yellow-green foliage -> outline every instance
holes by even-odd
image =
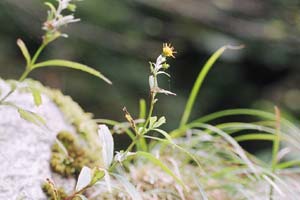
[[[44,191],[48,198],[48,200],[53,200],[58,199],[55,197],[58,197],[60,199],[64,199],[68,197],[68,196],[62,188],[57,188],[59,189],[54,188],[54,186],[49,182],[45,182],[42,187],[43,191]]]

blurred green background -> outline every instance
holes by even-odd
[[[33,72],[32,77],[51,87],[58,88],[75,99],[86,111],[94,113],[96,118],[107,118],[124,121],[122,109],[125,105],[132,114],[137,115],[139,98],[148,98],[148,80],[149,68],[148,61],[154,61],[161,51],[162,43],[171,42],[177,50],[176,59],[170,61],[172,78],[163,80],[162,87],[177,93],[176,97],[160,95],[156,110],[157,115],[166,115],[168,122],[165,128],[174,128],[178,125],[188,94],[199,71],[210,55],[220,47],[227,44],[236,45],[245,44],[245,48],[238,51],[227,51],[216,64],[206,80],[194,109],[193,118],[215,111],[228,108],[247,107],[261,108],[272,111],[274,105],[278,105],[281,109],[299,119],[300,111],[300,11],[300,0],[244,0],[86,0],[78,3],[77,17],[81,18],[81,22],[66,27],[65,32],[69,34],[69,39],[61,39],[49,46],[40,59],[62,58],[84,63],[99,70],[114,82],[111,86],[96,78],[80,72],[66,69],[46,69]],[[0,0],[0,76],[5,79],[18,78],[24,69],[24,60],[16,45],[17,38],[22,38],[33,53],[39,45],[43,32],[40,27],[46,17],[46,8],[41,0]]]

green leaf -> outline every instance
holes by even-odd
[[[93,179],[92,177],[91,185],[93,185],[97,182],[101,180],[102,180],[105,175],[105,171],[101,169],[97,168],[94,168],[93,171]]]
[[[70,3],[67,8],[69,11],[74,12],[76,11],[76,6],[77,5],[73,4]]]
[[[198,189],[200,193],[202,198],[200,199],[204,200],[208,200],[209,199],[202,185],[199,180],[196,176],[193,176],[194,182],[195,182]]]
[[[66,157],[69,157],[69,155],[68,151],[64,145],[60,140],[56,138],[55,140],[58,146],[62,152]]]
[[[34,100],[34,102],[36,106],[40,106],[42,103],[42,99],[40,91],[35,88],[31,87],[30,88],[31,92]]]
[[[277,164],[276,168],[279,169],[284,169],[297,166],[299,167],[300,165],[300,160],[291,160],[289,161],[283,162],[279,164]]]
[[[147,152],[145,152],[139,151],[135,153],[139,156],[141,156],[147,159],[154,164],[158,166],[169,175],[173,177],[175,181],[186,189],[186,187],[184,183],[183,183],[181,179],[180,179],[173,173],[171,169],[170,169],[158,159],[154,156],[151,154]]]
[[[44,4],[49,7],[52,13],[55,13],[56,11],[56,9],[53,4],[49,2],[45,2]]]
[[[240,158],[244,163],[244,164],[248,166],[249,169],[251,169],[255,176],[256,175],[258,178],[258,171],[255,164],[248,158],[247,154],[234,138],[222,130],[217,127],[207,124],[203,124],[199,123],[198,127],[201,128],[205,128],[219,135],[225,139],[232,147],[234,151]]]
[[[193,159],[194,163],[195,161],[201,171],[204,173],[205,173],[200,163],[194,155],[184,148],[176,144],[171,141],[164,139],[156,137],[150,136],[145,135],[144,137],[152,140],[156,140],[160,142],[161,143],[167,144],[172,146],[178,149],[186,154],[192,159]],[[161,150],[163,148],[162,146]],[[153,149],[152,147],[151,149]]]
[[[151,117],[150,116],[149,125],[149,129],[152,129],[154,125],[154,124],[157,120],[157,117],[155,116]]]
[[[86,187],[91,183],[92,179],[92,170],[88,167],[84,166],[81,171],[79,175],[78,180],[76,186],[76,190],[77,192],[80,191]]]
[[[169,134],[165,131],[160,129],[154,129],[152,130],[160,133],[171,143],[173,143],[172,139]]]
[[[89,66],[74,62],[65,60],[60,60],[56,59],[58,60],[50,60],[43,62],[38,63],[32,66],[32,70],[33,69],[52,66],[53,67],[63,67],[70,68],[83,71],[87,73],[91,74],[102,79],[109,84],[111,84],[113,83],[98,71],[90,67]]]
[[[50,11],[48,11],[48,14],[47,21],[53,20],[52,19],[55,17],[56,9],[54,5],[52,3],[48,2],[43,3],[50,8]]]
[[[203,83],[203,82],[207,75],[210,70],[216,61],[223,53],[226,49],[238,49],[242,47],[237,47],[237,48],[227,45],[218,49],[208,60],[203,67],[198,76],[195,82],[185,107],[184,112],[181,119],[180,126],[181,127],[182,127],[188,122],[191,112],[193,109],[194,103],[197,97]]]
[[[42,125],[46,125],[46,123],[44,119],[35,113],[19,108],[18,107],[18,112],[21,118],[22,118],[27,121],[35,124],[39,126]]]
[[[78,194],[74,197],[78,197],[82,200],[87,200],[89,199],[84,196],[79,194]]]
[[[139,104],[139,112],[140,110],[139,117],[141,119],[145,119],[146,115],[146,103],[145,99],[140,99]]]
[[[254,109],[229,109],[227,110],[219,111],[205,116],[198,119],[192,122],[200,122],[202,123],[214,120],[220,118],[228,116],[241,115],[245,115],[257,117],[266,119],[275,120],[276,116],[272,113]],[[295,130],[297,132],[299,129],[292,123],[286,119],[282,117],[281,121],[283,124],[290,128]]]
[[[246,134],[235,137],[234,138],[235,140],[239,142],[243,141],[254,140],[260,140],[273,141],[277,138],[276,137],[275,135],[260,133],[254,134],[256,133],[252,134],[252,133],[250,134]],[[281,138],[282,140],[282,137]]]
[[[129,195],[130,195],[131,199],[136,200],[142,200],[142,198],[140,194],[138,192],[133,184],[129,182],[126,178],[120,175],[113,173],[110,174],[115,177],[123,186]]]
[[[161,117],[158,121],[154,123],[153,128],[157,128],[161,126],[162,124],[166,123],[166,118],[165,117]]]
[[[31,57],[27,48],[24,42],[20,39],[17,40],[17,45],[18,45],[26,61],[26,66],[29,66],[31,62]]]

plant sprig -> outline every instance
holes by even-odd
[[[54,4],[47,2],[44,4],[49,7],[48,16],[46,21],[43,25],[43,30],[45,30],[45,34],[42,36],[43,40],[40,46],[32,56],[31,56],[27,47],[25,43],[20,39],[17,40],[17,44],[20,49],[23,56],[26,62],[25,70],[24,71],[18,80],[19,82],[23,82],[33,70],[40,68],[49,67],[59,67],[70,68],[82,71],[88,73],[97,77],[103,80],[109,84],[113,83],[100,72],[86,65],[81,64],[76,62],[65,60],[54,59],[41,62],[37,62],[39,57],[43,51],[49,44],[53,42],[60,37],[67,37],[66,33],[62,33],[60,29],[64,26],[70,23],[78,22],[80,19],[74,18],[73,12],[75,11],[76,5],[72,2],[75,0],[57,0],[58,4],[56,8]],[[9,92],[0,99],[0,105],[3,105],[6,99],[17,90],[17,86],[11,88]],[[40,96],[36,90],[32,90],[34,98],[36,100],[36,97]],[[63,12],[67,10],[73,14],[64,15]],[[40,101],[34,101],[38,107],[41,103]]]

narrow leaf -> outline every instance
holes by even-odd
[[[104,170],[105,175],[104,178],[105,182],[109,192],[112,193],[112,186],[109,172],[106,170]]]
[[[85,196],[81,195],[80,196],[79,194],[74,197],[78,197],[82,200],[88,200]]]
[[[24,42],[20,39],[17,40],[17,45],[18,45],[26,61],[26,66],[29,66],[31,61],[31,57],[27,48]]]
[[[169,134],[165,131],[160,129],[154,129],[152,130],[160,133],[171,143],[173,143],[172,139]]]
[[[89,66],[74,62],[65,60],[60,60],[56,59],[58,60],[50,60],[43,62],[38,63],[32,66],[33,69],[38,68],[47,67],[51,66],[54,67],[63,67],[70,68],[83,71],[87,73],[91,74],[102,79],[106,82],[110,84],[112,84],[112,82],[98,71],[90,67]]]
[[[203,200],[208,200],[208,197],[202,185],[198,179],[197,177],[196,179],[195,175],[193,178],[195,183],[196,183],[196,185],[201,195],[202,199]]]
[[[154,123],[153,128],[157,128],[164,124],[165,122],[166,124],[166,118],[165,117],[161,117],[158,121]]]
[[[129,195],[130,195],[131,199],[136,200],[142,200],[142,198],[138,191],[136,190],[135,186],[131,183],[124,177],[120,175],[113,173],[110,174],[113,175],[123,186]]]
[[[259,110],[253,109],[229,109],[227,110],[219,111],[205,116],[198,119],[193,122],[200,122],[202,123],[214,120],[220,118],[228,116],[241,115],[246,115],[253,116],[265,119],[275,120],[276,118],[276,116],[272,113],[267,112]],[[284,118],[282,118],[281,121],[283,124],[292,129],[296,132],[300,131],[299,130],[293,123]]]
[[[30,88],[34,101],[34,102],[36,106],[40,106],[42,103],[42,99],[40,91],[35,88],[30,87],[32,88]]]
[[[48,17],[53,17],[51,16],[56,12],[56,8],[54,7],[52,3],[48,2],[45,2],[44,4],[49,7],[51,12],[49,13],[53,14],[50,16]]]
[[[69,155],[68,150],[66,148],[59,139],[56,138],[55,140],[57,144],[60,149],[64,154],[67,158]]]
[[[262,175],[263,178],[276,190],[281,197],[284,197],[285,196],[284,192],[280,189],[280,186],[276,184],[273,180],[266,175]]]
[[[96,168],[94,168],[93,171],[93,177],[91,183],[93,185],[97,182],[101,180],[102,180],[102,179],[105,175],[104,169]]]
[[[298,166],[299,168],[300,164],[300,160],[293,160],[289,161],[283,162],[279,164],[277,164],[276,168],[279,169],[285,169],[291,167]]]
[[[42,125],[46,125],[46,123],[44,119],[35,113],[19,108],[18,107],[18,112],[21,118],[22,118],[27,121],[35,124],[39,126]]]
[[[76,186],[76,190],[77,192],[80,191],[91,183],[92,179],[92,173],[91,169],[85,166],[84,166],[81,171],[79,175],[78,180]]]
[[[156,140],[162,143],[170,145],[177,148],[178,149],[186,154],[192,159],[196,162],[200,170],[204,173],[205,173],[200,163],[194,155],[184,148],[178,145],[173,142],[166,139],[159,138],[157,137],[149,136],[145,135],[144,137],[152,140]],[[153,149],[152,147],[151,149]]]
[[[139,119],[145,119],[146,115],[146,103],[145,99],[140,99],[139,104],[139,111],[140,111],[139,115]]]
[[[227,45],[220,48],[210,57],[201,70],[195,82],[185,107],[184,112],[181,119],[180,126],[181,127],[185,125],[188,121],[192,110],[193,110],[194,103],[197,97],[202,85],[205,78],[212,67],[218,58],[223,54],[226,49],[236,49],[229,46]]]
[[[150,129],[153,128],[154,124],[157,120],[157,117],[155,116],[151,117],[150,118],[149,123],[149,127]]]
[[[73,4],[70,3],[67,8],[69,11],[74,12],[76,11],[76,6],[77,5]]]
[[[145,152],[139,151],[135,153],[139,156],[141,156],[147,159],[154,164],[158,166],[169,175],[173,177],[175,180],[175,181],[186,189],[186,187],[184,183],[183,183],[181,179],[180,179],[173,173],[171,169],[170,169],[158,159],[154,156],[151,154],[147,152]]]
[[[249,134],[241,135],[233,138],[235,139],[235,140],[239,142],[243,141],[252,140],[261,140],[274,141],[276,136],[269,134],[257,133],[259,134]]]

